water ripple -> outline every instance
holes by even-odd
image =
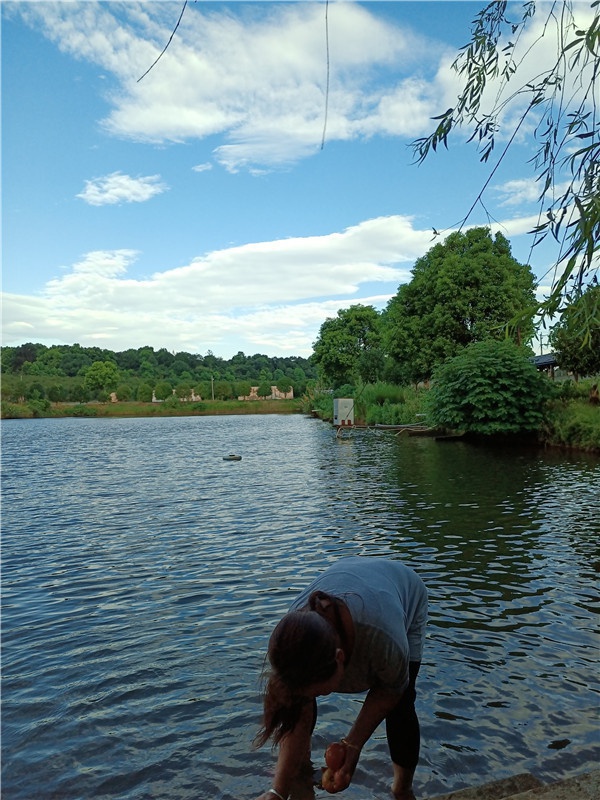
[[[9,800],[97,798],[253,798],[270,783],[273,761],[268,749],[251,749],[260,718],[260,675],[269,631],[310,577],[340,556],[361,553],[403,559],[421,573],[430,591],[431,616],[418,699],[423,735],[422,763],[417,774],[419,792],[425,796],[525,770],[551,780],[598,758],[597,575],[600,509],[597,459],[548,453],[488,451],[461,443],[449,446],[372,431],[357,431],[340,441],[328,425],[298,416],[133,420],[36,420],[3,422],[3,796]],[[388,797],[389,766],[384,732],[378,730],[364,751],[354,784],[344,794],[351,800]],[[346,733],[361,699],[332,696],[324,700],[315,736],[315,764],[329,741]],[[242,462],[223,462],[222,454],[241,452]]]

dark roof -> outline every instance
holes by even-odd
[[[557,366],[557,362],[554,353],[550,353],[548,354],[538,355],[533,357],[533,361],[535,365],[538,369],[541,369],[549,367]]]

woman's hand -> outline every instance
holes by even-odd
[[[329,793],[336,793],[345,789],[350,785],[360,754],[360,749],[357,747],[350,746],[344,742],[337,742],[331,744],[327,749],[325,756],[327,767],[324,771],[322,776],[321,783],[322,787]]]

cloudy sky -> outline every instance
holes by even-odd
[[[167,43],[182,13],[183,2],[2,2],[3,290],[3,345],[79,343],[119,350],[147,345],[229,358],[237,352],[308,356],[323,320],[352,304],[383,306],[409,276],[415,261],[434,244],[432,229],[449,232],[460,223],[490,172],[461,137],[421,166],[413,165],[409,142],[432,131],[431,118],[454,104],[458,85],[449,64],[470,35],[470,24],[483,2],[211,2],[188,2],[165,55],[148,71]],[[529,231],[538,218],[531,159],[535,146],[526,129],[489,185],[485,207],[512,243],[514,256],[530,263],[543,289],[554,254],[551,246],[530,251]],[[548,31],[534,53],[536,68],[557,49],[554,37]],[[539,34],[542,14],[519,45],[524,53]],[[469,224],[488,224],[485,210],[478,208]],[[589,15],[589,3],[581,3],[581,15]]]

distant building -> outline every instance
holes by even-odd
[[[554,371],[558,366],[554,353],[533,356],[532,360],[538,370],[546,372],[550,377],[554,377]]]

